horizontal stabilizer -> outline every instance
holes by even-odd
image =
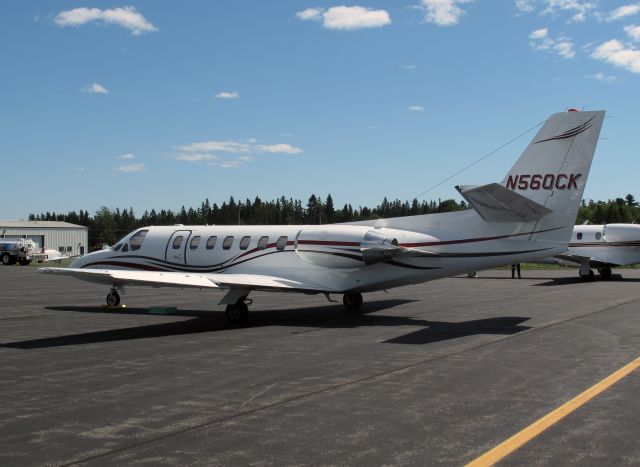
[[[487,222],[529,222],[536,221],[552,211],[545,207],[497,183],[486,184],[488,185],[476,186],[455,186],[460,193],[469,203],[478,214]]]

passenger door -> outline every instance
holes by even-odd
[[[167,244],[165,256],[165,260],[169,262],[182,264],[186,264],[186,251],[191,233],[191,230],[178,230],[172,234]]]

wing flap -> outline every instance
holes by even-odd
[[[552,211],[545,207],[497,183],[492,183],[487,185],[477,186],[455,186],[459,192],[469,203],[478,214],[487,222],[534,222]]]

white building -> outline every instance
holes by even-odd
[[[0,220],[0,238],[26,238],[31,239],[37,243],[41,247],[48,249],[53,249],[70,256],[82,255],[88,252],[88,228],[86,227],[65,222],[49,221],[6,221]]]

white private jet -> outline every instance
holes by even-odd
[[[602,279],[609,279],[612,273],[611,267],[635,264],[640,263],[640,225],[632,224],[614,224],[601,225],[578,225],[574,227],[568,250],[564,253],[554,256],[553,261],[560,264],[565,264],[580,267],[579,274],[585,280],[593,280],[594,274],[591,268],[596,267]]]
[[[473,208],[465,211],[327,225],[235,226],[154,226],[137,229],[109,249],[91,253],[77,259],[67,268],[42,268],[41,272],[69,275],[83,280],[111,285],[106,304],[117,305],[126,286],[139,286],[218,289],[226,292],[218,304],[225,305],[228,319],[233,323],[244,322],[248,313],[247,298],[252,290],[299,292],[313,294],[343,294],[343,302],[347,309],[358,309],[363,303],[362,293],[418,283],[500,265],[530,261],[566,252],[604,118],[605,111],[570,111],[554,114],[548,119],[502,182],[478,186],[455,187]]]

